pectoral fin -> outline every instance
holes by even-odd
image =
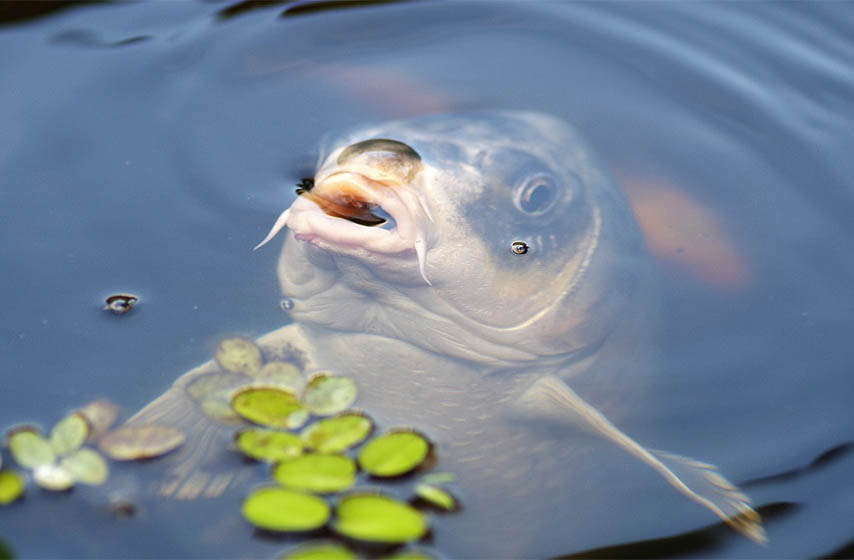
[[[559,378],[555,376],[546,376],[536,381],[515,403],[514,411],[527,417],[560,420],[583,426],[606,438],[651,467],[677,490],[712,511],[733,528],[758,543],[764,544],[767,540],[759,514],[754,510],[748,497],[719,473],[718,469],[713,465],[670,453],[650,450],[642,446],[620,430],[595,408],[586,402]]]

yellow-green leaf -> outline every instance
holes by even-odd
[[[294,458],[303,453],[303,441],[294,434],[263,429],[247,429],[241,431],[236,435],[235,442],[240,451],[250,458],[263,461],[274,462]]]
[[[25,486],[24,478],[19,474],[10,470],[0,471],[0,505],[5,505],[10,503],[19,498],[23,493]]]
[[[431,446],[424,437],[413,431],[394,431],[372,439],[362,448],[358,456],[359,465],[369,474],[380,477],[392,477],[405,474],[417,468],[427,457]]]
[[[280,556],[278,560],[356,560],[357,556],[349,549],[337,543],[329,542],[320,542],[310,543],[295,548]]]
[[[255,343],[245,338],[237,337],[224,340],[219,344],[215,352],[215,360],[223,370],[234,373],[245,373],[249,375],[254,375],[260,370],[263,362],[262,353]]]
[[[232,399],[231,406],[240,416],[254,423],[275,428],[297,428],[304,424],[309,414],[293,393],[278,388],[266,387],[250,387],[235,394]]]
[[[406,504],[387,496],[367,493],[359,493],[344,497],[337,507],[334,528],[338,533],[357,540],[387,543],[402,543],[420,538],[427,532],[428,524],[423,514]]]
[[[12,454],[18,464],[23,467],[32,469],[41,465],[54,463],[56,459],[56,455],[50,443],[34,429],[30,428],[24,428],[15,430],[8,435],[8,444]]]
[[[70,473],[75,482],[80,482],[89,485],[101,485],[107,480],[109,473],[108,465],[101,455],[91,449],[83,448],[66,457],[61,460],[60,465]]]
[[[424,483],[420,483],[415,486],[414,491],[417,497],[432,506],[440,510],[447,511],[454,511],[458,509],[458,504],[456,500],[450,493],[443,489],[433,485]]]
[[[335,453],[342,452],[362,442],[373,430],[373,424],[371,420],[362,414],[351,412],[320,420],[303,429],[300,435],[306,446],[322,453]]]
[[[340,455],[331,455],[310,454],[285,461],[277,465],[274,472],[274,478],[282,485],[296,489],[321,493],[337,492],[351,487],[355,482],[356,465],[351,458]]]
[[[323,526],[330,516],[330,508],[324,500],[314,495],[278,487],[265,487],[255,491],[247,497],[242,506],[242,514],[250,523],[262,529],[288,532],[313,530]]]
[[[77,413],[73,413],[58,422],[51,431],[50,436],[50,443],[57,455],[66,455],[78,449],[86,440],[89,434],[89,426],[82,414]]]
[[[351,378],[324,374],[316,374],[307,384],[302,397],[303,403],[312,413],[322,416],[328,416],[346,410],[355,402],[357,394],[356,384]]]

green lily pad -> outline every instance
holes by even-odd
[[[410,506],[390,497],[378,494],[358,493],[343,498],[338,505],[336,512],[337,516],[333,526],[334,530],[347,537],[359,540],[386,543],[404,543],[421,537],[428,531],[428,524],[425,516]]]
[[[277,465],[274,471],[274,477],[276,481],[285,486],[301,490],[323,493],[337,492],[351,487],[355,482],[356,465],[351,458],[341,455],[331,455],[309,454],[291,460],[285,461]]]
[[[57,455],[66,455],[76,450],[81,447],[88,437],[89,433],[89,426],[82,414],[77,413],[73,413],[58,422],[51,431],[50,436],[50,443]]]
[[[263,461],[272,462],[295,458],[302,454],[303,448],[303,442],[299,437],[292,433],[260,429],[246,429],[236,433],[235,442],[242,453],[250,458]]]
[[[292,363],[279,361],[272,361],[263,365],[254,377],[259,381],[269,384],[273,386],[287,389],[296,393],[302,390],[305,381],[298,367]]]
[[[168,426],[153,424],[141,425],[123,426],[105,435],[99,442],[99,447],[107,456],[115,460],[136,460],[154,458],[165,454],[173,450],[182,444],[185,438],[183,433],[179,430]]]
[[[25,479],[19,474],[10,470],[0,471],[0,505],[5,505],[10,503],[19,498],[23,493],[25,486]]]
[[[323,499],[313,495],[279,487],[265,487],[255,491],[247,497],[242,506],[242,514],[247,520],[258,528],[275,531],[293,532],[313,530],[323,526],[330,517],[330,507]]]
[[[308,417],[308,412],[299,401],[295,395],[282,389],[269,387],[250,387],[235,394],[232,399],[231,406],[240,416],[254,423],[270,427],[295,429],[304,424]]]
[[[339,544],[331,542],[317,542],[300,546],[290,551],[279,557],[279,560],[356,560],[357,556],[349,549]]]
[[[313,413],[320,416],[329,416],[345,410],[355,402],[357,394],[355,382],[347,377],[318,374],[309,381],[303,393],[302,400],[306,407]]]
[[[413,431],[394,431],[372,439],[360,451],[358,457],[359,464],[363,470],[374,476],[381,477],[393,477],[405,474],[420,466],[428,456],[430,449],[430,444],[423,436]]]
[[[320,420],[303,429],[300,436],[307,447],[311,448],[321,453],[337,453],[342,452],[362,442],[373,430],[373,424],[371,420],[362,414],[351,412]]]
[[[83,448],[64,458],[60,461],[60,466],[69,472],[75,482],[80,482],[89,485],[100,485],[107,481],[109,473],[108,465],[101,455],[91,449]]]
[[[74,479],[72,475],[68,470],[61,466],[56,464],[40,464],[33,471],[33,480],[42,488],[53,491],[65,491],[72,487],[74,483]]]
[[[431,506],[443,511],[456,511],[459,507],[457,500],[448,492],[440,487],[424,483],[420,483],[415,486],[414,491],[416,496]]]
[[[25,427],[11,431],[7,437],[9,447],[13,456],[18,464],[23,467],[32,469],[40,465],[50,464],[54,463],[56,459],[56,455],[50,443],[33,428],[29,427]]]
[[[236,337],[224,340],[219,344],[215,352],[215,360],[223,370],[234,373],[245,373],[249,375],[254,375],[260,370],[263,362],[263,358],[260,348],[253,342],[245,338]]]
[[[103,435],[114,423],[117,419],[119,414],[119,407],[115,404],[107,400],[101,399],[92,402],[79,409],[77,412],[83,416],[89,425],[88,439],[91,441]]]

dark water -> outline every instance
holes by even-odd
[[[0,27],[0,225],[3,314],[0,359],[0,427],[27,420],[49,426],[73,407],[105,395],[131,413],[163,391],[177,375],[207,358],[217,337],[233,331],[257,336],[283,324],[273,269],[276,251],[250,252],[291,197],[293,183],[311,172],[314,144],[322,133],[359,123],[425,113],[487,108],[531,109],[553,113],[575,124],[630,193],[654,192],[653,205],[678,215],[672,193],[680,193],[718,224],[714,233],[682,231],[687,246],[658,252],[664,312],[656,406],[631,416],[633,436],[714,463],[749,493],[765,515],[770,544],[764,549],[721,527],[696,532],[716,521],[677,494],[653,485],[647,504],[624,504],[603,516],[598,533],[567,541],[560,534],[531,554],[571,554],[605,547],[604,556],[820,556],[851,547],[850,511],[854,511],[854,415],[851,411],[854,327],[854,168],[850,154],[854,131],[854,9],[847,3],[805,4],[405,4],[282,14],[285,6],[223,11],[229,4],[182,2],[73,8]],[[189,504],[154,505],[130,519],[115,519],[103,511],[102,495],[84,488],[58,497],[31,489],[25,502],[0,509],[0,539],[18,556],[272,556],[284,543],[255,539],[234,513],[242,496],[227,496],[214,507]],[[136,312],[119,319],[101,312],[102,298],[115,291],[132,291],[143,298]],[[452,518],[443,518],[435,531],[437,551],[455,551]],[[613,487],[658,484],[653,476],[628,474]],[[113,478],[134,477],[131,468],[117,468]],[[215,539],[218,532],[234,535],[225,547]],[[701,255],[699,264],[681,257],[679,251]],[[675,511],[685,522],[671,526]]]

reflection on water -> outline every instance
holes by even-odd
[[[237,5],[197,3],[80,7],[0,29],[0,66],[6,79],[0,90],[0,209],[4,306],[0,427],[30,419],[49,427],[67,411],[100,395],[118,401],[129,414],[162,392],[176,376],[205,359],[218,337],[230,331],[258,336],[283,324],[272,252],[250,253],[277,213],[293,200],[293,184],[312,173],[316,140],[325,133],[366,122],[425,113],[504,108],[552,112],[577,126],[624,186],[659,266],[661,305],[659,359],[641,400],[625,387],[587,387],[603,401],[619,403],[620,421],[640,441],[715,463],[762,507],[770,542],[764,550],[714,525],[715,520],[616,451],[596,448],[595,463],[570,466],[584,497],[562,530],[540,535],[530,554],[543,556],[604,550],[607,556],[659,556],[665,547],[624,543],[661,543],[679,556],[818,556],[850,547],[851,455],[845,446],[852,438],[850,341],[854,326],[851,165],[847,148],[852,142],[852,31],[854,24],[843,5],[522,4],[390,4],[278,17],[288,6],[255,4],[235,18],[218,16]],[[108,555],[164,556],[271,555],[291,542],[252,539],[236,513],[243,493],[226,495],[213,506],[190,503],[144,501],[134,518],[119,519],[106,512],[110,497],[85,489],[66,496],[31,491],[24,502],[0,510],[0,539],[20,556]],[[435,548],[449,555],[476,555],[448,517],[435,521]],[[145,303],[118,321],[101,310],[108,294],[130,291]],[[130,491],[157,470],[155,463],[115,468],[114,483]],[[67,527],[44,526],[38,521],[62,516]],[[834,448],[828,460],[811,461]]]

